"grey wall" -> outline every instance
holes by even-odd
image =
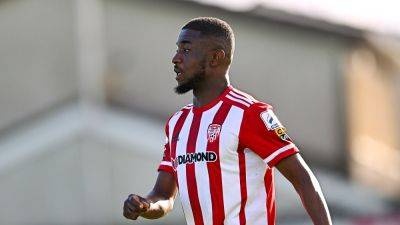
[[[175,48],[175,42],[181,26],[191,18],[199,16],[214,16],[227,20],[232,26],[236,34],[237,45],[235,58],[231,70],[231,82],[238,88],[249,92],[259,99],[273,105],[279,118],[287,127],[291,136],[310,159],[327,165],[340,164],[344,146],[342,95],[341,82],[343,59],[350,44],[348,40],[339,36],[308,29],[274,23],[269,21],[193,4],[182,4],[177,1],[168,2],[160,1],[137,1],[117,0],[115,1],[105,1],[105,17],[107,52],[109,60],[108,88],[112,101],[166,118],[181,106],[190,102],[190,94],[183,96],[176,96],[172,90],[175,84],[171,61]]]
[[[0,100],[0,130],[11,125],[20,120],[48,108],[52,105],[77,96],[77,84],[74,42],[75,35],[74,30],[73,1],[63,0],[56,1],[46,0],[8,0],[0,2]]]
[[[236,33],[237,45],[236,53],[231,72],[231,81],[238,88],[249,92],[261,100],[272,104],[281,120],[287,127],[291,136],[310,159],[327,165],[340,164],[345,144],[344,137],[341,79],[343,59],[350,44],[346,38],[317,31],[283,24],[277,24],[267,20],[180,1],[104,0],[104,26],[107,56],[106,90],[110,101],[147,113],[154,114],[165,119],[181,106],[191,101],[191,95],[176,96],[172,90],[175,84],[171,61],[179,28],[189,19],[198,16],[216,16],[226,20],[232,25]],[[15,1],[1,1],[0,6],[0,50],[0,131],[20,120],[47,109],[67,99],[77,99],[78,85],[75,40],[76,34],[75,1],[17,0]]]

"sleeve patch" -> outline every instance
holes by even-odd
[[[272,110],[268,109],[268,110],[261,112],[260,116],[268,130],[275,130],[278,128],[283,128],[282,124],[280,122],[273,112]]]
[[[280,127],[274,130],[277,136],[281,139],[285,141],[291,141],[290,137],[287,135],[286,130],[284,127]]]

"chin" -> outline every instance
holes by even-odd
[[[180,94],[184,94],[192,90],[193,89],[192,85],[191,85],[187,83],[181,83],[183,84],[179,84],[174,88],[175,92],[175,93]]]

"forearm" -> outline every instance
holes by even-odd
[[[331,225],[332,223],[328,208],[324,197],[319,184],[315,178],[313,174],[310,174],[311,177],[305,181],[304,181],[302,185],[295,186],[295,188],[300,197],[304,207],[315,225]]]
[[[171,211],[173,203],[172,204],[171,200],[159,200],[155,202],[150,204],[150,208],[145,212],[140,215],[141,216],[147,219],[157,219],[164,216],[165,215],[170,211]]]
[[[282,160],[276,166],[283,175],[291,182],[293,186],[296,190],[300,197],[305,208],[312,220],[315,225],[331,225],[332,223],[327,205],[318,182],[314,175],[308,166],[299,154],[295,154]]]
[[[163,216],[172,210],[174,201],[177,193],[177,188],[176,181],[173,175],[167,172],[160,171],[155,184],[152,191],[148,194],[146,198],[140,196],[135,194],[130,194],[124,202],[123,213],[124,217],[128,219],[135,220],[140,216],[149,219],[155,219],[159,218]]]
[[[140,215],[141,216],[147,219],[157,219],[164,216],[165,215],[173,209],[174,200],[173,196],[172,198],[168,198],[152,193],[150,193],[147,197],[146,199],[150,202],[150,208],[145,212]]]

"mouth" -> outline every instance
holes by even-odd
[[[178,82],[180,80],[182,76],[182,72],[179,68],[175,67],[174,66],[174,71],[176,74],[176,78],[175,78]]]

